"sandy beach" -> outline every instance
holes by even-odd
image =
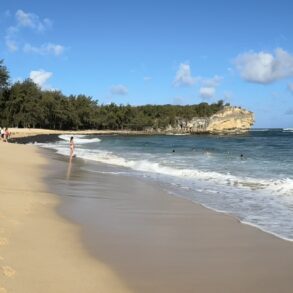
[[[55,211],[59,201],[57,197],[48,193],[45,186],[42,182],[42,175],[47,163],[46,159],[42,158],[35,147],[0,143],[0,183],[1,187],[0,206],[0,293],[12,293],[87,292],[130,292],[110,268],[93,258],[84,250],[79,237],[80,228],[59,217]]]
[[[0,143],[0,179],[1,185],[0,208],[0,292],[28,292],[32,293],[63,292],[143,292],[267,292],[293,292],[293,244],[270,235],[250,226],[244,225],[232,217],[209,210],[199,205],[167,193],[161,186],[135,178],[110,173],[112,168],[77,159],[68,165],[68,159],[49,151],[41,151],[34,147]]]
[[[31,137],[39,135],[50,135],[54,134],[55,135],[64,134],[83,135],[88,134],[109,135],[115,134],[128,135],[147,134],[147,132],[143,131],[118,130],[66,130],[68,131],[60,130],[45,129],[29,128],[9,128],[9,132],[11,133],[11,138],[16,138]]]

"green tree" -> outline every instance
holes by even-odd
[[[41,90],[31,79],[27,79],[22,82],[17,82],[11,87],[10,91],[9,98],[6,102],[6,109],[7,121],[10,125],[20,127],[38,127],[42,122],[44,118],[44,110],[41,106]]]
[[[0,60],[0,89],[2,89],[8,86],[9,84],[9,73],[5,65],[4,66],[4,61],[2,60]]]

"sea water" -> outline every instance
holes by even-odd
[[[116,175],[139,176],[146,179],[159,181],[172,195],[178,195],[213,209],[230,214],[238,218],[241,222],[255,226],[263,230],[282,238],[293,241],[293,129],[255,129],[244,135],[226,136],[204,135],[167,135],[145,136],[110,136],[78,135],[74,136],[76,147],[76,156],[84,159],[112,165],[111,173]],[[69,135],[59,135],[60,141],[47,144],[39,144],[43,147],[55,149],[60,154],[69,156]],[[90,166],[86,171],[93,172],[102,172]]]

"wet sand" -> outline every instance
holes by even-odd
[[[220,214],[181,198],[170,195],[160,186],[154,183],[116,173],[124,170],[77,159],[69,165],[67,159],[52,152],[45,152],[51,162],[46,182],[53,192],[60,195],[61,201],[58,211],[62,216],[81,227],[81,236],[87,249],[91,256],[110,266],[127,284],[132,291],[141,293],[148,292],[224,292],[293,292],[293,244],[270,235],[250,226],[244,225],[230,216]]]
[[[16,145],[0,142],[0,293],[52,293],[109,292],[130,292],[127,287],[112,269],[89,255],[80,239],[80,228],[61,217],[57,214],[56,209],[59,204],[60,198],[49,192],[42,180],[46,173],[48,162],[35,147],[31,146]]]

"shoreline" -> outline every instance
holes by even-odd
[[[60,203],[60,198],[47,190],[46,186],[43,182],[49,162],[47,158],[35,147],[11,144],[0,143],[0,181],[1,185],[0,210],[0,293],[7,293],[13,292],[18,293],[28,292],[33,293],[78,292],[118,292],[125,293],[130,291],[113,270],[101,262],[89,256],[80,239],[80,228],[61,217],[56,211]]]
[[[61,134],[76,135],[114,135],[137,136],[143,135],[145,136],[168,135],[182,136],[193,135],[208,135],[215,136],[246,135],[252,129],[243,130],[239,132],[237,131],[227,131],[211,132],[207,131],[205,132],[201,131],[197,132],[186,132],[154,131],[147,131],[143,130],[139,131],[131,130],[90,130],[92,129],[86,130],[54,130],[48,129],[12,128],[8,128],[11,133],[11,139],[17,142],[19,139],[32,138],[36,136],[55,135],[57,136]]]
[[[253,223],[244,221],[226,211],[217,209],[205,204],[195,200],[187,199],[190,202],[201,206],[214,212],[226,215],[231,217],[236,220],[241,224],[250,226],[279,239],[290,242],[293,242],[293,239],[287,238],[281,235],[265,229]],[[11,140],[10,142],[13,143],[19,144],[42,143],[51,143],[62,139],[58,138],[60,134],[36,134],[38,135],[25,136],[21,136]],[[94,134],[81,131],[77,133],[81,133],[84,135],[106,135],[104,134]],[[186,198],[179,196],[179,198]],[[84,159],[80,158],[78,158],[82,160]],[[119,168],[115,165],[114,168],[116,167]],[[123,167],[121,168],[125,168],[127,167]],[[63,131],[62,134],[64,134]],[[68,134],[70,133],[65,133]]]
[[[272,232],[261,227],[255,224],[245,221],[240,220],[238,217],[233,215],[228,212],[217,209],[196,201],[192,201],[192,203],[199,205],[204,208],[212,211],[216,213],[231,217],[233,219],[240,223],[239,224],[248,226],[258,230],[263,233],[267,234],[277,239],[293,243],[293,239],[287,238],[279,234]]]

